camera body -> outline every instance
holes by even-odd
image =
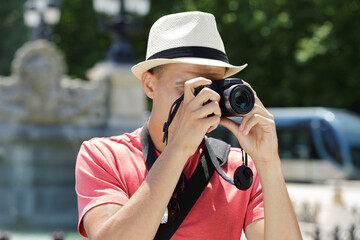
[[[202,86],[195,89],[195,96],[200,92],[202,88],[206,87],[211,89],[218,93],[221,97],[219,104],[220,106],[222,117],[236,117],[243,116],[249,113],[253,109],[255,102],[255,97],[253,91],[247,86],[243,84],[243,80],[239,78],[228,78],[220,80],[215,80],[211,85],[207,86]]]

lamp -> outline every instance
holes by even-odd
[[[150,7],[150,0],[93,0],[93,6],[96,12],[100,14],[113,18],[110,22],[105,23],[104,18],[100,18],[100,23],[104,29],[108,30],[112,33],[114,40],[114,44],[110,48],[107,55],[108,60],[112,62],[121,63],[132,63],[134,60],[133,52],[130,46],[127,41],[129,33],[129,25],[132,29],[136,26],[131,26],[131,19],[126,18],[128,14],[130,14],[141,17],[146,15],[149,11]]]
[[[32,40],[41,39],[46,39],[50,40],[52,33],[49,27],[55,25],[59,22],[61,13],[60,8],[59,1],[53,0],[26,0],[24,8],[24,19],[25,25],[33,29],[33,33]]]

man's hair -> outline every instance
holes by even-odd
[[[160,79],[166,67],[166,63],[165,65],[160,65],[150,69],[151,70],[147,70],[151,73],[157,78],[159,79],[159,77]]]

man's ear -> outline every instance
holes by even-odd
[[[155,98],[154,97],[155,87],[155,83],[156,79],[154,75],[151,72],[147,71],[143,73],[141,79],[143,88],[146,95],[151,99]]]

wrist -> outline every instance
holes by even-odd
[[[276,178],[278,177],[283,178],[283,176],[280,158],[278,155],[276,155],[262,160],[258,159],[258,161],[254,161],[255,166],[260,178]]]
[[[174,138],[172,139],[171,139],[165,149],[169,150],[172,154],[176,154],[179,158],[185,160],[183,161],[187,161],[188,158],[194,154],[195,150],[191,147],[187,145],[180,141],[180,142]]]
[[[255,159],[255,164],[270,165],[274,165],[281,164],[280,158],[278,154],[276,153],[272,154],[270,154],[263,156],[259,156],[252,159]]]
[[[182,135],[176,134],[178,135],[174,135],[170,140],[168,144],[168,146],[171,146],[171,148],[174,148],[176,152],[177,152],[187,159],[193,155],[201,142],[197,143],[197,141],[191,141],[194,139],[189,140],[185,140],[187,139]]]

